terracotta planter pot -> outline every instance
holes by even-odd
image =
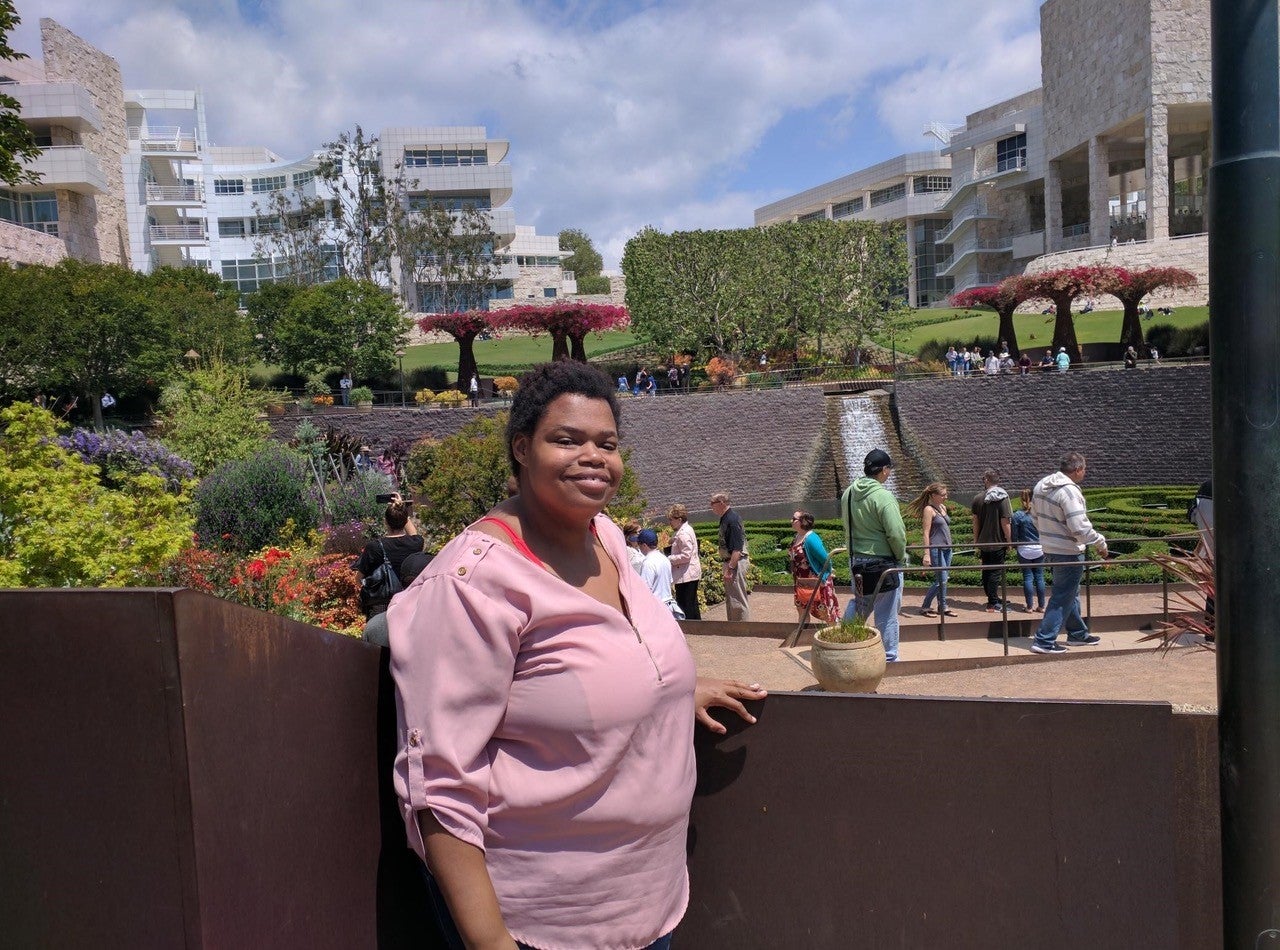
[[[814,675],[822,689],[829,692],[868,693],[875,692],[886,671],[886,656],[881,637],[878,631],[867,641],[848,643],[827,643],[821,639],[823,630],[819,630],[815,635],[811,655],[811,665]]]
[[[363,413],[368,413],[373,411],[373,402],[357,402],[355,405],[356,410]]]

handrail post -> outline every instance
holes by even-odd
[[[1086,618],[1085,616],[1086,629],[1091,629],[1092,624],[1091,605],[1091,576],[1092,572],[1090,564],[1086,563],[1084,570],[1085,574],[1086,604]]]
[[[1167,623],[1169,620],[1169,601],[1168,578],[1168,573],[1162,565],[1161,570],[1162,598],[1162,609],[1163,621]]]
[[[945,604],[940,603],[939,615],[939,633],[938,638],[941,643],[946,641],[945,629],[946,617],[946,608]],[[938,569],[934,564],[933,568],[936,579],[938,576]],[[942,594],[942,589],[939,585],[939,597],[941,600]]]
[[[1007,570],[1005,564],[1002,563],[999,568],[1000,572],[1001,601],[1002,615],[1002,632],[1004,657],[1009,655],[1008,605],[1007,600]]]

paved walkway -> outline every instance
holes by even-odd
[[[919,594],[910,588],[906,596],[913,609],[901,616],[905,634],[900,646],[901,660],[881,684],[879,694],[1102,700],[1166,701],[1185,711],[1217,711],[1215,654],[1199,646],[1180,647],[1166,653],[1155,649],[1142,630],[1122,630],[1101,633],[1104,642],[1096,647],[1076,647],[1065,658],[1032,654],[1028,637],[1010,637],[1009,659],[1004,658],[1003,641],[971,635],[941,642],[931,638],[937,620],[918,617]],[[817,689],[808,665],[809,648],[779,649],[780,637],[725,636],[710,634],[687,637],[701,673],[757,682],[776,692]],[[1093,616],[1112,619],[1113,624],[1126,615],[1146,618],[1160,615],[1162,606],[1160,593],[1135,593],[1114,588],[1107,592],[1094,591]],[[797,619],[789,593],[756,593],[752,595],[753,620],[787,622]],[[954,623],[989,623],[1000,616],[985,613],[980,594],[962,590],[954,593],[951,606],[961,615]],[[962,664],[966,659],[987,666],[938,672],[913,672],[942,660]],[[724,619],[722,606],[709,611],[708,620]],[[1024,615],[1011,613],[1009,618],[1030,619]],[[906,639],[912,633],[926,639]]]

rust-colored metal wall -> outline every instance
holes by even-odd
[[[0,591],[0,947],[438,947],[389,782],[394,746],[394,705],[385,651],[190,591]],[[680,948],[851,947],[1207,947],[1221,934],[1214,718],[1172,715],[1168,706],[776,694],[758,706],[759,724],[717,738],[698,730],[699,779],[690,837],[691,906],[677,934]]]

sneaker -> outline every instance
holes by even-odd
[[[1082,645],[1096,645],[1101,642],[1101,638],[1096,635],[1087,634],[1086,636],[1078,638],[1069,636],[1066,641],[1073,646]]]
[[[1031,647],[1032,652],[1043,654],[1064,654],[1070,651],[1064,645],[1054,642],[1046,644],[1036,641]]]

